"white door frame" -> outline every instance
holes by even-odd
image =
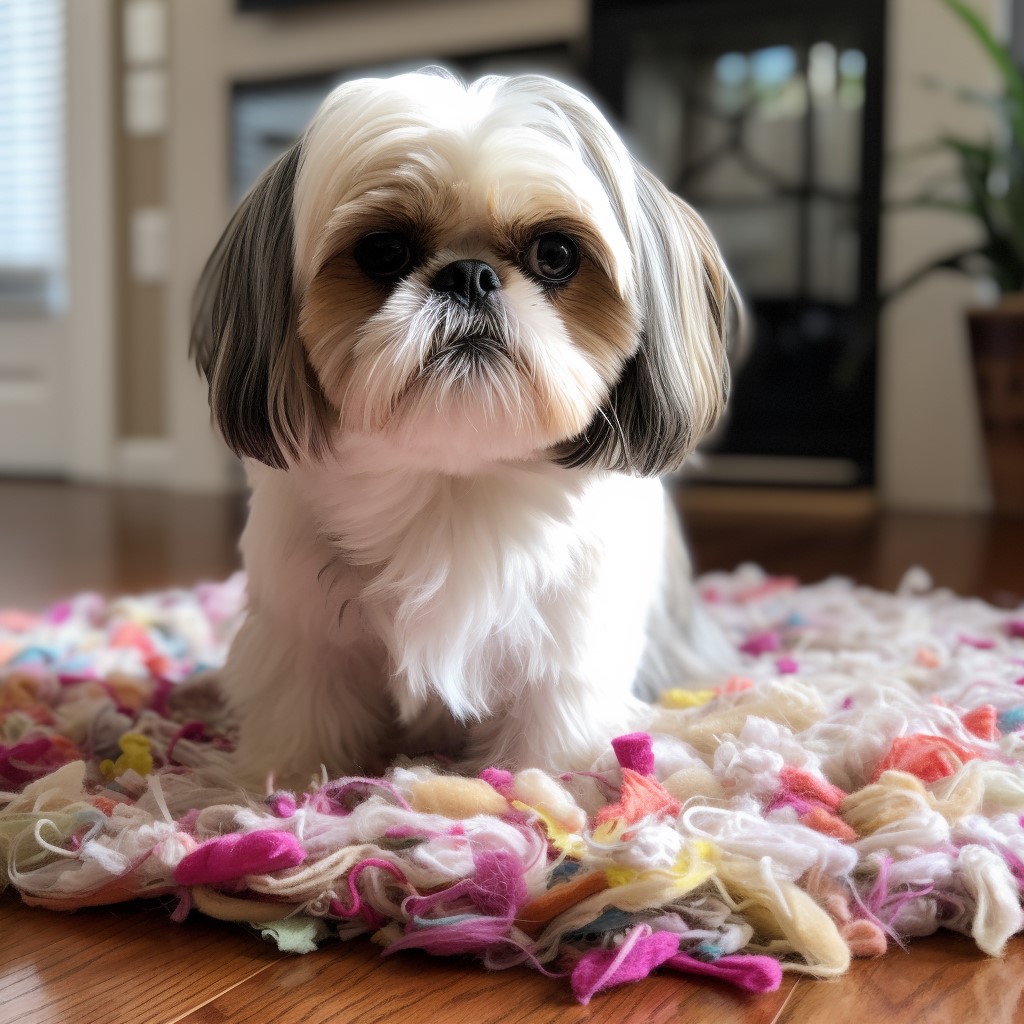
[[[209,103],[209,97],[182,96],[194,72],[169,76],[168,114],[169,192],[166,201],[171,223],[169,273],[167,281],[167,346],[159,371],[169,419],[163,438],[121,438],[118,431],[117,202],[117,89],[122,88],[121,58],[116,45],[119,6],[115,0],[66,0],[68,76],[68,163],[69,353],[63,385],[67,400],[67,473],[72,479],[98,483],[153,486],[196,491],[225,491],[240,486],[229,455],[211,428],[204,387],[187,357],[188,309],[195,267],[202,264],[185,229],[177,230],[175,214],[186,224],[196,197],[175,186],[177,167],[193,158],[189,124],[195,114],[190,102]],[[207,210],[206,232],[224,218],[222,206]],[[224,146],[223,136],[203,141],[215,148]],[[223,133],[226,117],[216,125]],[[212,245],[204,236],[199,246]]]
[[[115,25],[116,6],[114,0],[66,0],[67,78],[67,219],[69,290],[67,343],[69,356],[65,364],[67,472],[72,479],[105,482],[112,481],[117,420],[116,303],[115,114],[114,89],[118,79]]]
[[[165,351],[162,366],[170,443],[170,473],[175,487],[185,490],[216,492],[240,489],[242,478],[237,462],[212,428],[206,387],[188,354],[192,296],[200,272],[232,212],[229,190],[230,85],[223,59],[224,36],[234,14],[233,3],[205,0],[201,3],[168,3],[169,54],[166,186],[165,203],[169,228],[168,273],[166,283]]]

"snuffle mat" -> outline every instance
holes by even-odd
[[[399,762],[382,778],[321,779],[301,793],[244,794],[230,783],[231,726],[190,677],[221,662],[243,613],[245,579],[111,601],[86,593],[38,615],[0,612],[0,889],[11,885],[27,904],[56,911],[160,897],[175,922],[194,912],[246,923],[288,951],[307,952],[328,939],[367,937],[389,954],[416,947],[436,955],[471,955],[492,969],[523,963],[566,980],[578,1000],[658,970],[714,978],[756,993],[778,988],[783,970],[828,977],[846,972],[852,957],[870,957],[942,928],[970,935],[985,954],[996,956],[1024,925],[1024,616],[933,589],[925,573],[915,569],[895,594],[860,588],[841,578],[806,587],[749,566],[698,581],[706,605],[737,650],[738,673],[697,689],[668,691],[641,730],[621,736],[588,772],[562,777],[534,768],[512,774],[496,766],[468,779],[423,763]]]

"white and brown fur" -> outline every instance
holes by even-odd
[[[487,78],[466,86],[446,75],[420,74],[348,83],[332,92],[297,145],[269,169],[244,200],[207,266],[198,297],[194,352],[209,381],[213,416],[229,445],[245,459],[253,496],[242,548],[249,577],[249,613],[222,672],[224,690],[242,725],[237,760],[241,778],[302,785],[324,765],[331,773],[378,771],[397,753],[446,752],[466,764],[585,768],[610,738],[638,720],[642,697],[708,672],[720,651],[694,597],[686,552],[658,476],[679,466],[721,413],[729,382],[724,333],[732,284],[712,239],[697,215],[634,161],[589,99],[544,77]],[[388,287],[364,274],[352,253],[361,236],[380,230],[401,231],[416,248],[415,268]],[[528,271],[525,254],[539,232],[571,235],[580,249],[580,271],[564,285],[549,288]],[[460,259],[483,260],[501,283],[479,307],[464,308],[430,286],[441,267]],[[486,346],[466,355],[465,338],[487,338]]]

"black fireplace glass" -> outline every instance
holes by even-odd
[[[673,3],[638,0],[594,0],[592,80],[642,160],[705,217],[742,292],[748,318],[749,352],[736,371],[729,416],[695,474],[718,482],[866,486],[874,481],[878,243],[881,158],[881,99],[884,17],[883,0],[813,0],[677,0]]]

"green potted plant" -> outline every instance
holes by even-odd
[[[951,153],[958,172],[958,195],[930,190],[898,205],[932,208],[971,217],[980,229],[977,243],[936,259],[907,278],[890,295],[901,292],[936,270],[957,271],[990,281],[998,291],[999,301],[994,306],[967,310],[974,372],[996,513],[1024,515],[1024,77],[1006,46],[997,40],[981,16],[963,0],[942,0],[989,56],[1002,85],[998,96],[957,89],[955,94],[965,101],[984,104],[993,113],[994,131],[988,140],[967,139],[951,133],[943,135],[934,146]]]

